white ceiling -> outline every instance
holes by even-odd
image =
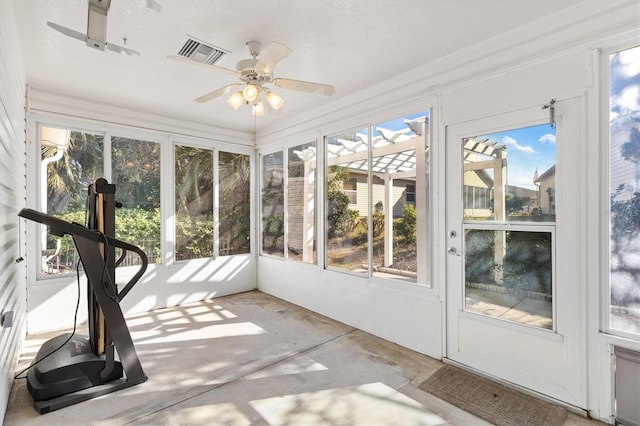
[[[286,101],[280,113],[257,118],[257,128],[275,126],[278,122],[353,94],[450,53],[576,4],[585,0],[210,0],[156,0],[162,9],[158,12],[147,8],[147,0],[112,0],[108,18],[107,41],[124,46],[141,52],[140,56],[128,56],[95,50],[48,27],[45,22],[50,21],[86,33],[87,0],[14,0],[15,15],[21,38],[28,83],[33,86],[79,96],[158,112],[240,131],[255,132],[254,119],[246,105],[235,111],[226,104],[224,96],[201,105],[192,101],[198,96],[236,81],[233,76],[195,65],[169,60],[165,56],[175,53],[185,36],[189,35],[232,52],[217,64],[232,69],[236,62],[249,57],[245,44],[248,40],[259,40],[266,46],[272,41],[283,43],[293,49],[293,54],[277,66],[274,76],[331,84],[337,88],[332,97],[275,89]]]

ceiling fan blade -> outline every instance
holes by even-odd
[[[240,77],[240,73],[238,71],[215,65],[207,64],[189,59],[178,55],[167,55],[168,59],[176,60],[181,62],[185,62],[185,63],[198,65],[206,68],[211,69],[229,74],[236,77]]]
[[[52,28],[67,36],[71,37],[83,42],[86,42],[88,38],[87,35],[82,33],[60,25],[49,21],[47,21],[47,25]]]
[[[229,93],[234,90],[243,86],[245,84],[239,83],[235,83],[213,91],[203,95],[195,99],[194,98],[194,102],[200,103],[204,103],[209,101],[215,98]]]
[[[105,46],[106,49],[111,51],[117,53],[123,54],[131,56],[134,55],[139,57],[140,53],[134,50],[130,49],[124,47],[109,43],[106,43]]]
[[[330,96],[334,94],[335,90],[334,86],[312,82],[289,79],[277,78],[271,81],[276,87],[293,90],[324,95],[325,96]]]
[[[292,51],[291,49],[284,45],[276,42],[272,42],[268,47],[266,51],[258,61],[256,64],[256,69],[266,74],[272,74],[276,65],[281,61],[291,55]]]

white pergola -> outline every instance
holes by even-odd
[[[384,236],[384,266],[393,265],[393,218],[391,207],[393,203],[393,179],[407,179],[416,181],[416,188],[424,188],[426,196],[428,189],[427,169],[426,167],[429,148],[428,137],[428,117],[422,117],[411,120],[405,120],[402,128],[395,130],[378,127],[374,129],[377,134],[372,138],[362,133],[356,133],[352,139],[336,138],[327,143],[327,167],[339,165],[352,171],[378,177],[384,182],[384,204],[388,209],[385,215]],[[312,166],[315,153],[314,149],[307,149],[308,152],[298,152],[298,156],[305,161],[305,175],[313,174]],[[304,251],[313,244],[306,238],[312,238],[312,233],[306,233],[305,238]],[[427,268],[427,261],[418,261],[418,275],[422,268]],[[426,212],[424,220],[418,220],[418,230],[426,225]],[[313,207],[304,209],[309,213],[313,211]]]
[[[371,158],[371,175],[380,178],[384,183],[384,205],[390,210],[393,203],[393,179],[406,179],[415,181],[417,190],[424,188],[424,195],[428,194],[429,185],[427,165],[429,152],[428,128],[429,124],[428,117],[421,117],[416,119],[403,121],[406,126],[394,131],[380,127],[375,128],[376,136],[369,138],[367,134],[355,133],[352,138],[336,138],[327,143],[327,167],[338,165],[358,173],[369,174],[369,158]],[[503,222],[506,218],[505,200],[506,190],[506,146],[485,138],[469,138],[464,140],[464,171],[492,170],[493,177],[494,219]],[[313,223],[314,201],[312,195],[308,195],[304,215],[303,258],[307,261],[311,261],[313,254]],[[315,147],[295,152],[304,162],[305,178],[305,194],[314,194],[311,190],[315,179],[316,150]],[[385,214],[384,237],[384,266],[393,265],[393,214]],[[505,233],[497,232],[495,239],[495,263],[502,266],[506,248]],[[418,235],[425,235],[427,226],[426,213],[422,213],[423,217],[418,219]],[[418,275],[426,272],[428,251],[418,261]],[[496,281],[502,282],[502,270],[496,268]]]

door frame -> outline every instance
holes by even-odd
[[[582,276],[580,266],[586,257],[586,229],[581,222],[581,208],[586,198],[586,146],[579,142],[585,140],[581,119],[585,108],[585,96],[557,100],[554,106],[557,140],[561,141],[556,148],[556,219],[553,237],[555,241],[553,269],[553,329],[549,330],[513,323],[462,311],[463,303],[463,258],[459,252],[463,249],[462,196],[462,174],[461,170],[462,138],[540,124],[549,122],[549,111],[537,105],[457,123],[444,124],[445,204],[444,232],[442,249],[445,262],[444,315],[443,352],[446,359],[487,375],[581,409],[587,407],[586,388],[586,277]],[[481,344],[467,345],[470,335],[461,333],[460,323],[473,324],[466,333],[478,324],[478,329],[499,330],[502,336],[514,336],[523,344],[536,341],[536,348],[544,348],[546,359],[542,359],[537,366],[517,366],[517,361],[510,365],[491,358],[491,350],[484,351]],[[493,344],[505,346],[504,342],[494,336]],[[537,359],[524,353],[524,363]],[[447,254],[449,247],[454,247],[458,254]],[[459,238],[448,236],[450,230],[455,230]],[[464,346],[467,351],[459,350]]]

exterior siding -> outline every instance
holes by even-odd
[[[368,207],[367,203],[369,198],[369,192],[367,182],[367,176],[364,174],[351,172],[352,178],[356,179],[357,185],[357,203],[348,205],[350,209],[358,210],[360,217],[366,217],[368,213]],[[403,179],[398,179],[393,181],[393,198],[392,213],[394,218],[401,217],[404,206],[404,196],[407,184],[416,184],[412,181]],[[372,207],[379,201],[384,203],[384,181],[375,177],[372,186]],[[386,211],[387,206],[384,206]],[[410,204],[415,204],[415,202]]]
[[[0,327],[0,419],[4,418],[16,365],[18,353],[26,332],[26,262],[16,263],[25,247],[19,244],[25,241],[25,224],[20,225],[17,214],[20,208],[25,205],[26,187],[25,120],[25,73],[22,66],[23,62],[19,49],[19,41],[13,16],[13,2],[2,1],[0,5],[0,174],[2,178],[0,182],[0,262],[0,311],[5,312],[13,311],[14,315],[12,328]]]

